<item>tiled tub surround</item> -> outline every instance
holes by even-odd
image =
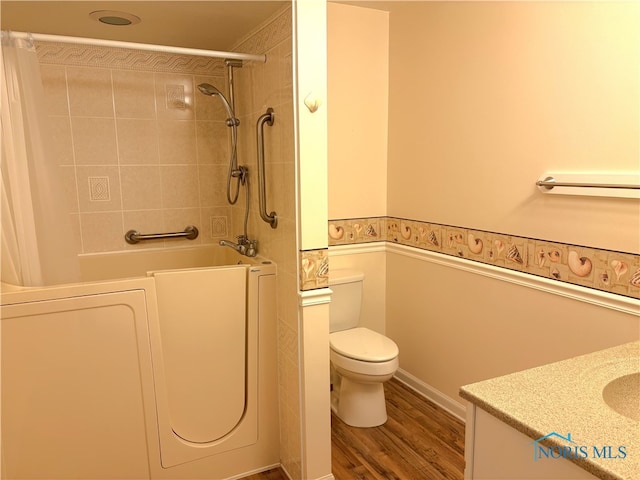
[[[328,230],[330,246],[353,244],[377,241],[386,241],[467,259],[560,281],[634,298],[640,298],[640,254],[611,251],[465,228],[390,217],[372,217],[355,219],[329,220]]]
[[[227,93],[224,60],[127,50],[40,43],[37,47],[56,140],[55,151],[67,179],[66,186],[78,239],[78,252],[89,253],[213,243],[222,238],[232,238],[243,230],[245,192],[234,206],[228,206],[225,193],[228,159],[229,129],[224,126],[225,114],[219,101],[194,92],[197,84],[207,81]],[[276,121],[265,133],[265,155],[267,182],[267,206],[278,213],[278,228],[274,230],[258,217],[257,181],[252,182],[249,234],[259,240],[259,253],[278,264],[277,289],[280,449],[282,465],[293,480],[303,478],[300,406],[298,294],[300,254],[296,247],[296,217],[294,136],[292,10],[290,4],[235,46],[233,51],[267,55],[267,63],[250,62],[235,70],[236,92],[236,114],[240,119],[238,161],[256,172],[255,120],[270,106],[276,111]],[[181,230],[189,223],[196,225],[202,232],[197,240],[156,241],[127,245],[123,235],[130,227],[145,232]],[[113,107],[97,114],[70,107],[74,75],[84,73],[90,78],[85,81],[87,96],[107,97]],[[96,118],[106,125],[107,139],[94,129],[90,130],[89,155],[77,155],[76,137],[85,123]],[[102,143],[109,147],[108,160],[91,159],[92,151],[104,158]],[[91,74],[105,79],[101,81],[91,79]]]
[[[303,444],[301,423],[305,421],[301,416],[300,391],[304,384],[299,375],[301,368],[299,307],[298,300],[298,277],[299,255],[296,245],[297,232],[296,213],[296,174],[294,132],[293,72],[294,57],[292,37],[292,9],[290,4],[236,46],[235,51],[253,54],[267,54],[267,63],[252,62],[235,71],[236,89],[236,106],[245,134],[240,136],[239,149],[239,163],[250,168],[251,205],[248,224],[249,235],[258,239],[258,252],[277,264],[278,326],[278,351],[280,442],[280,460],[289,477],[293,480],[305,478],[303,471]],[[260,219],[258,203],[256,120],[270,107],[275,111],[275,123],[264,130],[266,189],[266,204],[269,210],[278,212],[278,225],[275,229]],[[244,198],[231,208],[233,235],[241,232],[244,215]]]
[[[131,229],[146,233],[181,231],[188,225],[197,225],[201,235],[187,245],[214,243],[234,231],[225,193],[229,144],[225,115],[220,103],[197,93],[196,84],[209,82],[226,92],[224,60],[102,47],[39,43],[37,47],[53,137],[53,151],[62,171],[79,254],[177,245],[174,241],[152,241],[130,246],[124,240],[124,233]]]

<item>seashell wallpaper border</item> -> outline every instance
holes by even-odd
[[[329,283],[329,264],[328,249],[317,249],[315,250],[308,250],[300,251],[300,278],[299,280],[300,290],[304,291],[328,287]]]
[[[330,220],[328,226],[329,246],[385,241],[391,242],[462,258],[560,281],[634,298],[640,298],[640,255],[547,241],[479,230],[390,217],[373,217],[354,219]]]

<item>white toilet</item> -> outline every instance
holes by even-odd
[[[363,327],[358,327],[361,309],[364,273],[353,270],[330,270],[329,287],[333,292],[330,308],[330,353],[332,386],[333,388],[331,401],[332,409],[340,419],[349,425],[357,427],[372,427],[384,424],[387,418],[383,383],[391,378],[398,368],[398,347],[392,340],[378,333]]]

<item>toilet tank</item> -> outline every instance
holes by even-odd
[[[333,293],[331,298],[330,309],[330,332],[345,330],[350,328],[354,328],[358,325],[360,317],[362,302],[362,292],[364,275],[361,271],[346,269],[338,269],[329,271],[329,286]]]

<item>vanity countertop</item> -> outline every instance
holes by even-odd
[[[613,380],[640,372],[640,340],[600,351],[464,386],[459,390],[462,397],[536,441],[554,431],[564,436],[570,433],[575,444],[587,447],[588,457],[572,461],[597,477],[607,480],[631,480],[640,478],[640,424],[637,414],[640,410],[640,402],[635,406],[637,398],[631,400],[628,394],[624,400],[632,411],[631,418],[617,412],[604,402],[603,391]],[[592,452],[595,445],[602,453],[602,447],[612,446],[612,454],[619,454],[618,447],[623,446],[626,456],[620,454],[618,458],[600,458]],[[552,435],[543,441],[543,445],[563,447],[566,443]]]

